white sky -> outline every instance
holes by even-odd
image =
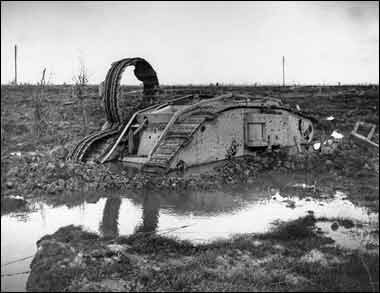
[[[35,83],[39,79],[43,68],[47,67],[47,78],[54,83],[72,82],[72,77],[77,70],[80,56],[82,56],[90,74],[90,83],[97,83],[103,80],[111,63],[125,57],[143,57],[156,69],[161,84],[207,84],[211,82],[228,83],[280,83],[282,79],[282,55],[286,57],[286,81],[292,83],[348,83],[379,82],[379,6],[378,2],[227,2],[52,2],[13,2],[1,2],[1,83],[7,83],[14,78],[13,45],[18,43],[18,81]],[[137,84],[131,70],[127,70],[122,81]]]

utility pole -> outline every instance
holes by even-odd
[[[15,56],[14,54],[15,60],[15,73],[14,84],[17,85],[17,46],[16,44],[14,48],[14,52]]]
[[[282,67],[283,71],[283,86],[285,86],[285,58],[283,55],[282,62],[283,67],[282,65],[283,69]]]

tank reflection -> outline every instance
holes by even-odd
[[[102,218],[99,229],[104,237],[115,237],[119,236],[119,227],[127,226],[131,229],[129,233],[151,233],[157,231],[160,226],[159,220],[169,216],[192,217],[204,217],[219,216],[236,213],[245,208],[250,203],[263,200],[268,200],[280,192],[283,197],[297,195],[305,197],[311,192],[315,195],[317,191],[296,187],[279,177],[273,176],[269,177],[258,179],[252,184],[248,185],[236,186],[232,188],[227,187],[223,190],[213,191],[165,191],[142,190],[108,198],[104,207]],[[125,219],[125,215],[120,216],[120,208],[124,213],[128,213],[128,219],[133,222],[119,223],[119,216]],[[295,181],[309,183],[312,179],[306,180],[304,175]],[[125,202],[124,208],[122,206],[122,202]],[[294,183],[294,179],[290,182]],[[127,210],[123,209],[127,206]]]
[[[160,197],[155,194],[144,193],[142,207],[142,219],[141,224],[137,225],[135,229],[135,233],[148,232],[153,232],[157,230],[158,225],[160,206]],[[121,204],[122,200],[118,197],[111,197],[106,200],[103,212],[102,220],[100,223],[99,229],[103,236],[104,237],[117,237],[119,234],[119,217]]]
[[[103,236],[106,237],[115,237],[119,235],[118,223],[120,207],[121,205],[121,198],[117,197],[109,197],[111,198],[107,198],[104,208],[103,212],[102,221],[101,221],[99,229]]]
[[[135,233],[144,232],[144,233],[151,232],[155,232],[158,226],[160,206],[160,197],[156,194],[154,194],[144,193],[144,196],[142,208],[143,209],[142,214],[142,223],[138,226],[136,227],[135,232]]]

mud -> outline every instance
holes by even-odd
[[[67,236],[64,242],[77,240],[65,229],[72,229],[73,225],[82,225],[84,231],[90,231],[97,242],[105,241],[110,244],[117,239],[140,240],[136,257],[140,257],[142,241],[148,237],[157,237],[173,243],[187,243],[192,246],[200,246],[209,247],[221,241],[225,242],[237,238],[242,240],[255,234],[252,245],[261,245],[261,240],[282,241],[299,241],[317,236],[328,239],[326,247],[351,250],[358,253],[371,254],[378,254],[378,213],[355,204],[350,200],[351,196],[333,187],[323,186],[317,183],[316,178],[303,174],[284,174],[280,172],[269,172],[261,175],[251,183],[239,187],[232,185],[218,191],[155,191],[147,190],[136,193],[121,193],[106,197],[106,193],[86,193],[51,196],[33,203],[34,212],[12,213],[2,217],[2,225],[8,227],[8,231],[27,231],[20,235],[3,231],[2,263],[13,260],[19,255],[33,255],[36,251],[35,243],[41,238],[45,240],[52,238],[43,236],[53,233],[62,227],[71,226],[62,230],[67,234],[60,233],[60,238]],[[4,272],[9,273],[29,270],[30,259],[6,267]],[[22,290],[25,282],[17,281],[19,276],[5,278],[3,284]],[[47,252],[38,255],[37,259],[52,254],[55,262],[60,262],[60,257],[54,253],[55,249],[49,246]],[[51,270],[47,266],[50,261],[45,260],[39,268],[32,265],[32,270]],[[39,280],[32,278],[30,282],[45,283],[49,275],[44,275]],[[89,247],[88,253],[99,254],[98,246]],[[283,252],[283,247],[277,242],[275,247],[279,252]],[[156,250],[155,246],[149,247],[144,244],[145,250]],[[65,261],[62,270],[68,269]],[[177,258],[183,257],[179,251]],[[85,287],[89,284],[81,283]]]
[[[194,245],[188,242],[175,241],[158,235],[136,235],[109,240],[97,237],[74,226],[69,226],[62,228],[52,235],[42,238],[38,243],[39,249],[31,265],[32,271],[27,283],[27,289],[31,291],[65,290],[70,291],[153,291],[175,290],[212,291],[224,288],[230,291],[247,290],[271,291],[276,290],[334,290],[351,290],[360,289],[366,291],[378,289],[378,256],[364,252],[349,251],[336,247],[331,247],[332,240],[324,236],[320,236],[313,232],[316,221],[311,215],[279,227],[270,233],[262,235],[249,235],[241,238],[204,245]]]
[[[64,158],[81,137],[82,112],[78,104],[70,95],[70,87],[47,87],[44,105],[45,120],[49,122],[46,131],[37,142],[33,136],[32,132],[33,118],[33,95],[37,89],[32,86],[16,87],[2,86],[2,176],[2,195],[13,195],[27,198],[48,193],[60,193],[64,190],[77,191],[100,188],[141,188],[149,179],[122,174],[121,178],[109,173],[101,166],[78,165],[64,162]],[[251,93],[268,93],[281,98],[287,103],[299,106],[317,120],[316,129],[316,139],[327,137],[334,131],[344,134],[343,139],[330,151],[301,154],[290,157],[279,154],[260,154],[252,160],[238,160],[238,164],[226,164],[212,177],[207,177],[193,185],[208,187],[205,181],[212,181],[210,185],[242,183],[265,169],[296,170],[316,170],[324,168],[323,172],[331,171],[348,177],[367,176],[378,176],[378,151],[367,150],[365,145],[360,147],[351,140],[349,134],[358,120],[374,123],[377,127],[372,141],[378,142],[378,88],[364,87],[360,88],[330,87],[320,89],[311,87],[292,88],[243,87],[239,88],[218,88],[218,91],[229,90]],[[86,102],[89,123],[87,132],[93,132],[101,126],[104,112],[100,99],[96,99],[96,87],[89,86],[86,90],[88,95]],[[217,89],[204,87],[199,89],[189,88],[175,88],[175,93],[182,94],[193,91],[205,92]],[[132,107],[140,97],[137,95],[125,96],[129,88],[122,87],[122,94]],[[177,183],[181,186],[191,184],[191,180],[185,184],[180,183],[187,180],[179,178]],[[166,188],[174,183],[163,180],[161,185]],[[335,116],[333,121],[324,120],[329,116]],[[100,182],[95,187],[94,181]],[[318,98],[318,103],[313,102]]]
[[[24,235],[13,234],[20,244],[25,242],[24,251],[6,249],[9,260],[25,256],[25,251],[35,252],[37,239],[39,249],[31,264],[32,274],[7,278],[8,282],[23,290],[28,277],[27,290],[107,291],[138,290],[160,291],[171,290],[215,291],[219,290],[240,291],[308,290],[327,291],[378,291],[378,222],[371,220],[373,216],[377,218],[379,208],[378,193],[379,159],[378,150],[354,142],[349,134],[358,120],[376,124],[377,128],[372,140],[379,143],[378,87],[324,87],[277,88],[273,87],[203,88],[166,87],[171,91],[181,94],[197,91],[203,94],[228,91],[247,93],[269,93],[305,110],[318,121],[316,138],[324,140],[335,131],[344,136],[321,148],[288,155],[282,152],[261,153],[249,158],[231,158],[205,173],[197,172],[153,178],[127,170],[93,164],[77,164],[66,162],[64,158],[73,146],[83,135],[81,109],[70,93],[70,87],[58,86],[47,87],[43,103],[44,120],[48,122],[40,139],[32,137],[34,86],[2,87],[1,159],[2,207],[2,223],[14,218],[19,223],[33,223],[36,213],[46,227],[30,229],[32,243],[25,241]],[[136,224],[137,218],[123,220],[123,212],[107,221],[100,220],[123,210],[127,198],[116,194],[134,194],[132,203],[143,206],[144,192],[166,194],[180,207],[187,192],[200,192],[201,203],[183,206],[182,215],[200,220],[205,214],[197,214],[197,207],[216,207],[220,196],[203,196],[208,192],[219,195],[227,190],[252,185],[263,174],[269,178],[274,173],[268,186],[267,198],[257,211],[265,210],[265,204],[270,203],[290,215],[278,219],[277,225],[258,225],[262,230],[255,230],[255,225],[247,220],[241,233],[249,233],[231,238],[231,231],[221,230],[224,240],[216,241],[209,229],[198,242],[188,235],[200,232],[195,225],[160,235],[158,222],[154,224],[157,213],[156,203],[145,211],[147,219],[154,219],[144,224],[143,210]],[[100,128],[104,114],[100,101],[96,96],[97,86],[87,88],[88,97],[85,101],[89,120],[88,133]],[[79,218],[84,216],[83,206],[96,205],[100,202],[108,207],[107,212],[98,209],[99,221],[95,223],[92,216],[83,221],[96,226],[91,233],[74,226],[61,227],[82,222],[70,216],[77,210]],[[54,207],[67,209],[66,218],[74,221],[49,225],[49,213]],[[242,207],[242,202],[228,196],[221,208],[228,215]],[[273,184],[280,176],[275,173],[284,175],[304,174],[302,180],[291,180],[286,184]],[[11,273],[29,269],[30,261],[8,267]],[[133,114],[138,94],[126,103]],[[165,196],[161,196],[159,214],[165,215]],[[214,213],[215,222],[220,211],[211,209],[206,218]],[[107,206],[103,193],[114,196]],[[122,223],[132,223],[127,230],[123,230]],[[181,221],[177,227],[189,224]],[[122,95],[131,90],[123,88]],[[275,219],[268,217],[268,223]]]

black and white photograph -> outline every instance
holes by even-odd
[[[379,292],[379,1],[1,1],[1,292],[355,292]]]

